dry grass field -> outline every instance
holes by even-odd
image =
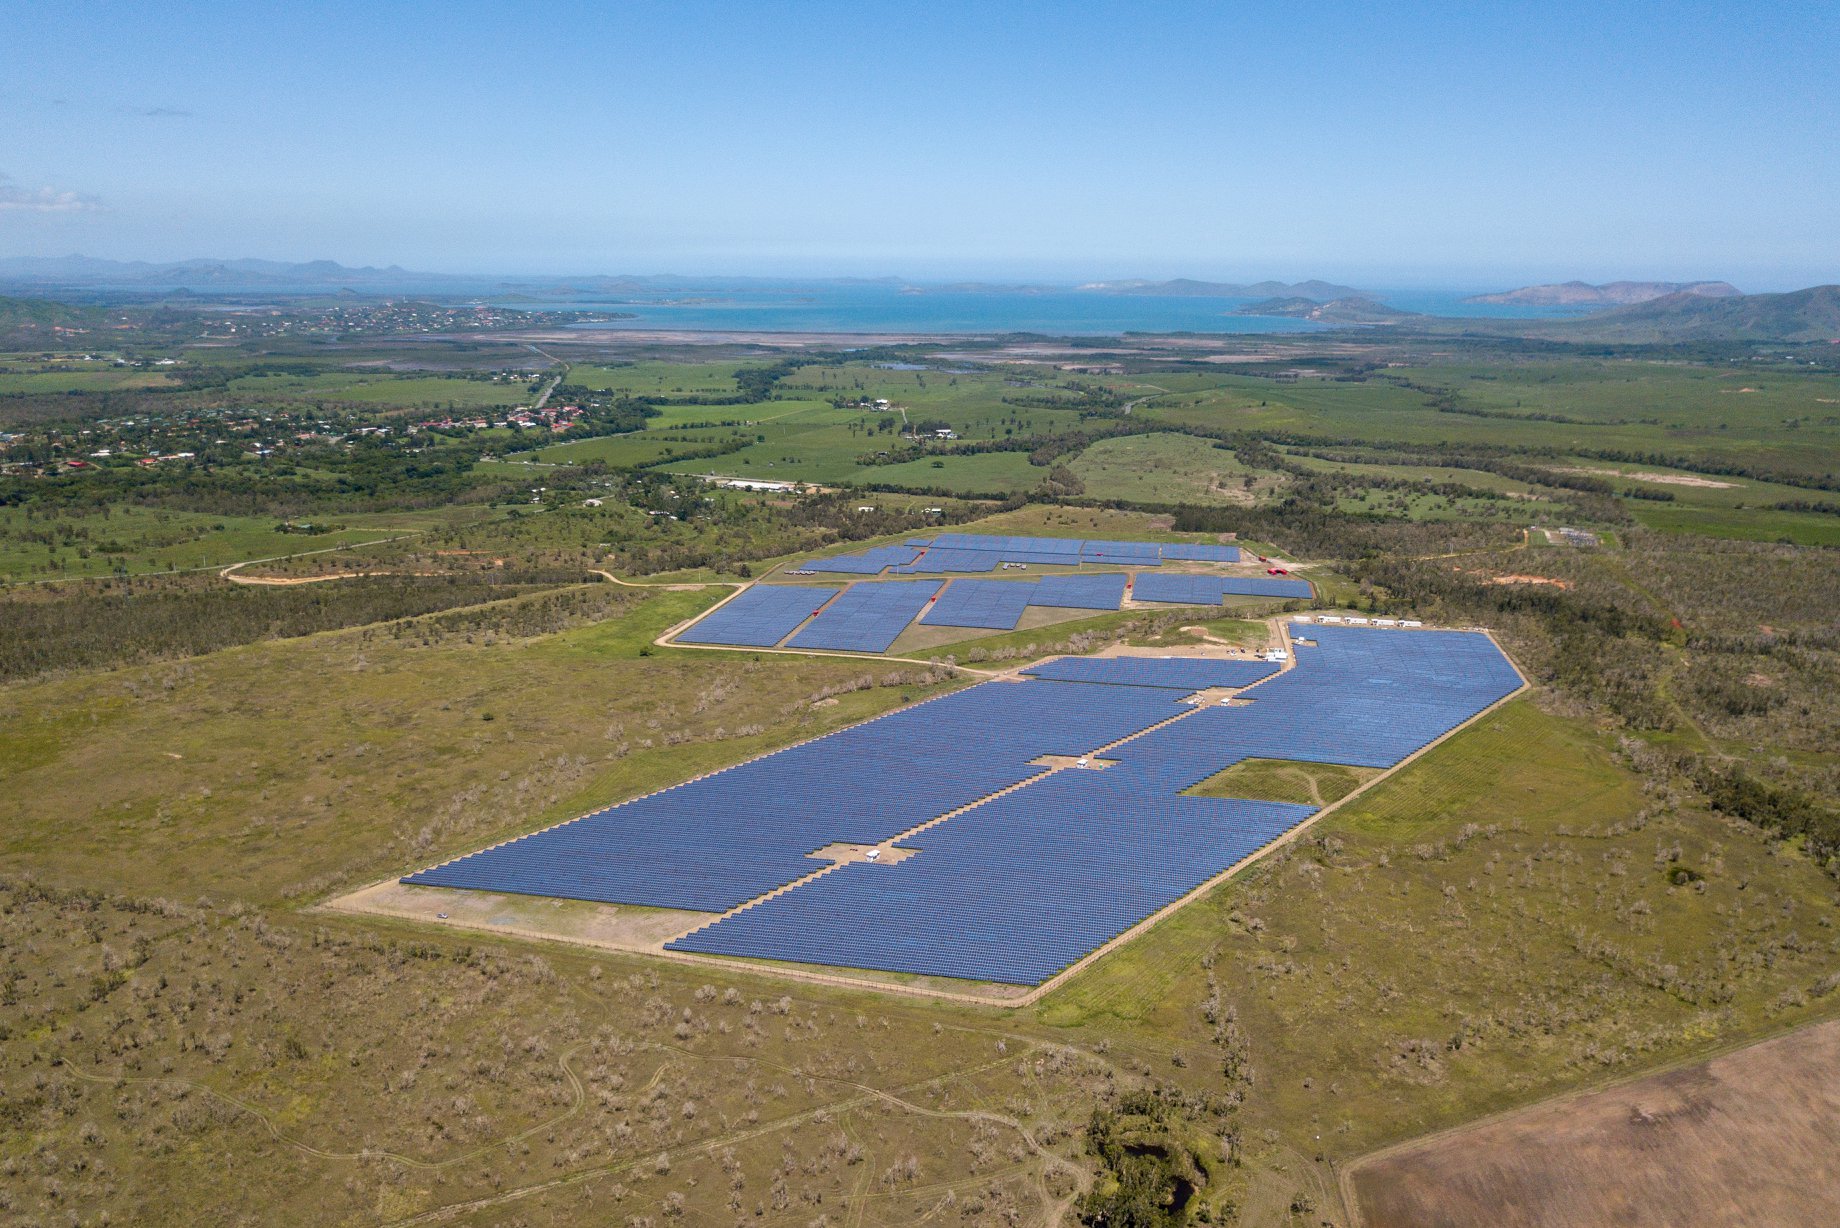
[[[1366,1228],[1782,1228],[1840,1223],[1840,1088],[1832,1076],[1840,1067],[1840,1022],[1830,1021],[1701,1063],[1584,1095],[1568,1097],[1381,1154],[1352,1168],[1349,1176]]]

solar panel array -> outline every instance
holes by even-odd
[[[809,560],[800,565],[800,570],[850,574],[877,575],[887,568],[911,563],[920,555],[920,550],[910,546],[877,546],[863,551],[826,558]]]
[[[913,838],[919,855],[891,865],[850,864],[787,893],[733,914],[670,944],[670,949],[1021,984],[1037,984],[1262,847],[1314,812],[1312,807],[1265,802],[1146,796],[1113,768],[1104,772],[1064,771],[951,819]]]
[[[823,609],[789,641],[789,647],[883,653],[942,586],[932,581],[892,581],[852,585]]]
[[[1314,812],[1306,806],[1180,796],[1180,791],[1250,756],[1389,767],[1517,688],[1520,678],[1488,637],[1471,633],[1320,627],[1297,650],[1296,667],[1253,686],[1245,706],[1190,707],[1185,692],[1210,685],[1243,685],[1267,663],[1160,658],[1070,659],[1039,667],[1030,681],[986,683],[411,876],[406,882],[713,911],[728,910],[814,871],[808,853],[834,841],[881,843],[943,814],[954,815],[908,839],[917,854],[897,864],[850,864],[710,924],[670,945],[679,950],[1028,984],[1038,983],[1283,834]],[[1048,772],[1029,761],[1043,754],[1084,755],[1148,729],[1104,753],[1110,768]]]
[[[704,911],[724,911],[821,868],[806,854],[835,841],[876,843],[1043,772],[1029,761],[1045,754],[1082,754],[1185,711],[1177,698],[1164,691],[1035,681],[975,686],[408,876],[407,883]]]
[[[1241,555],[1237,546],[1185,543],[1167,543],[953,533],[942,533],[931,541],[921,538],[908,539],[907,547],[929,547],[928,556],[945,551],[945,561],[975,564],[980,556],[992,555],[996,561],[1051,565],[1102,564],[1154,567],[1165,561],[1239,562]],[[947,571],[989,570],[979,565],[948,567],[939,562],[929,565],[924,557],[914,570]]]
[[[1313,594],[1308,581],[1264,577],[1236,578],[1202,575],[1161,574],[1136,577],[1131,593],[1135,600],[1158,603],[1218,605],[1226,595],[1244,595],[1309,599]]]
[[[1245,687],[1277,673],[1281,668],[1278,664],[1261,661],[1188,658],[1158,658],[1124,657],[1115,658],[1063,657],[1023,671],[1031,676],[1059,680],[1117,685],[1171,688],[1190,693],[1208,688]]]
[[[927,625],[978,628],[1011,629],[1015,628],[1028,605],[1033,602],[1036,584],[1028,581],[978,580],[957,579],[951,582],[941,596],[928,607],[920,621]]]
[[[1122,573],[1109,574],[1045,576],[1038,581],[1030,605],[1049,607],[1112,610],[1120,609],[1128,580]]]
[[[1135,566],[1160,566],[1162,557],[1159,545],[1155,543],[1118,541],[1114,542],[1094,542],[1085,542],[1081,552],[1081,559],[1088,563],[1099,563]]]
[[[764,647],[775,646],[840,590],[832,587],[782,585],[778,586],[753,585],[678,635],[677,640],[684,643]]]
[[[1121,574],[1052,576],[1036,580],[998,580],[954,579],[920,619],[925,625],[999,629],[1015,629],[1028,606],[1112,610],[1121,607],[1127,579]]]
[[[1221,577],[1198,575],[1161,574],[1136,577],[1131,590],[1132,597],[1139,601],[1188,604],[1221,604]]]
[[[1518,688],[1521,680],[1490,639],[1475,633],[1324,628],[1313,630],[1314,645],[1296,645],[1296,667],[1245,693],[1251,704],[1235,707],[1213,706],[1119,748],[1115,755],[1163,788],[1176,791],[1190,786],[1245,758],[1272,758],[1384,768],[1394,765]]]
[[[936,548],[997,552],[1011,560],[1015,554],[1029,554],[1044,557],[1054,557],[1068,563],[1076,562],[1084,544],[1078,539],[974,534],[944,533],[937,536],[931,544]]]
[[[1176,543],[1166,543],[1161,546],[1161,557],[1167,561],[1196,561],[1234,563],[1241,561],[1241,552],[1237,546]]]
[[[995,570],[1005,559],[998,552],[930,548],[923,553],[917,561],[894,568],[896,574],[941,574],[947,572],[984,572]]]

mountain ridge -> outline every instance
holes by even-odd
[[[1630,306],[1681,293],[1705,297],[1733,297],[1742,295],[1742,291],[1725,281],[1667,282],[1659,281],[1617,281],[1593,285],[1579,280],[1533,285],[1507,291],[1469,296],[1463,301],[1484,304],[1555,306]]]

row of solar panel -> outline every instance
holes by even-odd
[[[1123,575],[1075,575],[1020,581],[954,579],[921,619],[925,625],[998,629],[1014,629],[1029,606],[1113,610],[1121,607],[1127,582]]]
[[[851,866],[700,929],[671,945],[680,950],[1029,984],[1039,983],[1269,842],[1314,812],[1309,807],[1180,797],[1177,792],[1247,757],[1314,758],[1307,736],[1320,726],[1324,693],[1341,692],[1344,710],[1415,682],[1408,712],[1390,704],[1392,727],[1327,730],[1339,750],[1329,761],[1346,761],[1350,741],[1368,743],[1354,757],[1387,767],[1516,688],[1520,679],[1485,636],[1423,637],[1390,654],[1384,641],[1333,631],[1300,649],[1297,669],[1252,691],[1251,707],[1206,709],[1110,750],[1116,765],[1102,772],[1062,772],[974,808],[912,839],[919,855],[889,867]],[[1061,660],[1029,672],[1073,676],[1121,687],[1241,685],[1276,668],[1265,663],[1121,658]]]
[[[919,854],[896,865],[849,865],[699,930],[677,944],[679,949],[1030,984],[1044,979],[1302,821],[1308,808],[1179,797],[1179,791],[1241,759],[1256,756],[1389,766],[1518,687],[1519,677],[1487,637],[1472,634],[1320,628],[1298,646],[1296,667],[1247,691],[1249,706],[1192,708],[1182,702],[1188,684],[1239,685],[1262,663],[1144,659],[1050,664],[1041,668],[1091,680],[984,684],[424,872],[405,881],[720,911],[809,873],[815,864],[805,854],[835,840],[877,844],[939,815],[990,798],[912,838]],[[1028,761],[1042,754],[1084,755],[1103,748],[1115,767],[1048,774]]]
[[[406,882],[705,911],[726,911],[818,868],[805,854],[836,841],[876,843],[1043,772],[1031,761],[1043,755],[1081,755],[1187,710],[1171,691],[1033,680],[1026,683],[988,683],[950,694],[411,875]]]
[[[1234,578],[1213,576],[1168,574],[1136,577],[1132,590],[1133,599],[1140,601],[1159,603],[1219,605],[1227,595],[1238,595],[1310,599],[1313,594],[1310,584],[1304,580],[1257,577]]]
[[[1062,772],[972,809],[913,838],[919,854],[892,866],[851,865],[720,920],[670,944],[670,949],[1022,984],[1038,984],[1246,857],[1314,813],[1313,807],[1264,802],[1151,796],[1115,770]]]
[[[834,587],[755,584],[743,590],[676,637],[678,642],[715,645],[768,647],[777,644],[820,609],[840,591]]]
[[[768,647],[777,645],[808,620],[789,645],[800,648],[884,652],[922,609],[926,625],[1013,630],[1028,606],[1100,609],[1119,609],[1126,589],[1125,576],[1111,575],[1045,577],[1038,581],[954,580],[932,607],[941,585],[918,580],[855,585],[838,598],[835,587],[753,585],[678,637],[681,643]],[[1136,599],[1149,602],[1218,605],[1227,594],[1310,597],[1308,582],[1178,575],[1139,576],[1131,593]]]
[[[950,572],[987,572],[1006,562],[1071,566],[1087,563],[1144,566],[1158,566],[1164,561],[1238,562],[1241,556],[1238,547],[1196,543],[1162,543],[947,533],[933,539],[915,538],[900,546],[881,546],[829,558],[808,560],[800,565],[799,571],[875,575],[891,568],[896,574],[942,574]]]
[[[808,560],[798,570],[851,574],[875,575],[890,567],[912,563],[922,552],[910,546],[878,546],[862,551],[828,558]]]
[[[853,585],[823,608],[787,642],[789,647],[883,653],[941,589],[940,583],[927,581],[893,581]]]
[[[1045,577],[1039,581],[954,581],[930,610],[926,604],[939,592],[940,584],[924,582],[881,582],[856,586],[840,599],[834,586],[753,585],[677,636],[678,642],[728,646],[772,647],[812,618],[790,646],[884,652],[920,610],[927,609],[924,624],[1001,629],[1015,628],[1026,606],[1114,610],[1120,608],[1127,580],[1122,574]]]
[[[931,539],[910,539],[906,545],[962,550],[998,552],[1007,559],[1019,554],[1030,554],[1046,559],[1058,556],[1064,561],[1071,561],[1070,556],[1083,556],[1088,561],[1096,561],[1096,556],[1109,556],[1114,559],[1153,563],[1159,560],[1238,562],[1241,556],[1238,546],[1192,543],[1164,543],[1099,539],[1079,539],[946,533]]]

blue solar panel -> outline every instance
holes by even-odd
[[[1382,630],[1321,627],[1309,632],[1316,643],[1296,645],[1297,666],[1245,693],[1252,703],[1237,707],[1214,706],[1119,748],[1117,755],[1171,791],[1186,788],[1244,758],[1275,758],[1389,768],[1519,687],[1519,677],[1488,637],[1473,633]]]
[[[875,843],[1041,773],[1029,760],[1045,754],[1081,755],[1187,710],[1176,696],[1150,688],[1094,687],[1051,681],[981,684],[408,876],[405,883],[720,912],[821,868],[806,854],[835,841]]]
[[[1081,555],[1084,562],[1150,566],[1159,565],[1162,555],[1158,543],[1118,541],[1089,541],[1084,543]]]
[[[977,628],[1014,629],[1028,606],[1033,603],[1034,581],[977,580],[953,580],[937,600],[933,602],[920,621],[928,625]]]
[[[1240,561],[1241,553],[1237,546],[1173,543],[1166,543],[1161,546],[1161,558],[1170,561],[1194,561],[1235,563]]]
[[[757,584],[748,588],[676,637],[677,642],[714,645],[768,647],[776,645],[840,590],[832,587]]]
[[[935,547],[927,549],[915,562],[893,568],[896,574],[940,574],[948,572],[986,572],[996,569],[1003,560],[1001,555],[995,552],[969,551]]]
[[[1245,595],[1309,599],[1313,595],[1308,581],[1263,577],[1236,578],[1205,575],[1159,574],[1137,576],[1131,594],[1138,601],[1184,604],[1219,605],[1225,595]]]
[[[1106,610],[1116,610],[1121,607],[1127,580],[1121,573],[1094,575],[1065,575],[1044,577],[1038,583],[1029,603],[1036,606]]]
[[[1080,555],[1082,543],[1079,539],[951,533],[940,534],[933,544],[940,548],[998,552],[1008,561],[1015,561],[1013,556],[1018,553],[1046,556],[1067,556],[1070,561]]]
[[[877,575],[889,567],[912,563],[919,554],[918,550],[910,546],[877,546],[867,550],[828,558],[808,560],[800,565],[801,570],[849,574]]]
[[[897,865],[848,865],[688,935],[674,949],[1029,984],[1038,983],[1283,834],[1313,812],[1305,806],[1180,796],[1182,790],[1249,756],[1389,767],[1517,689],[1520,677],[1487,637],[1472,633],[1311,627],[1292,669],[1252,686],[1242,707],[1184,705],[1191,669],[1210,685],[1232,684],[1264,663],[1126,658],[1045,666],[1105,681],[989,682],[410,876],[408,882],[710,911],[727,910],[807,874],[819,864],[803,855],[834,841],[881,843],[928,820],[982,802],[910,838],[917,855]],[[1111,767],[1042,774],[1037,755],[1085,755],[1104,748]]]
[[[1222,578],[1214,576],[1175,574],[1137,575],[1132,586],[1131,595],[1136,601],[1183,604],[1218,605],[1222,602]]]
[[[1160,658],[1122,657],[1114,658],[1064,657],[1022,671],[1035,677],[1088,683],[1173,688],[1189,692],[1211,688],[1248,686],[1278,672],[1279,664],[1248,660],[1220,660],[1196,658]]]
[[[1035,985],[1261,848],[1315,812],[1311,807],[1252,801],[1147,796],[1139,782],[1112,770],[1062,772],[969,811],[912,838],[918,854],[896,865],[848,865],[788,893],[736,913],[670,944],[670,949]]]
[[[929,547],[933,550],[995,555],[1000,562],[1074,566],[1082,563],[1153,567],[1165,560],[1236,562],[1241,558],[1239,547],[1210,544],[1093,540],[988,534],[943,533],[932,539],[912,538],[906,544],[910,547]],[[983,570],[987,568],[936,567],[915,570]]]
[[[890,581],[853,585],[836,598],[790,640],[788,647],[883,653],[941,588],[937,581]]]

